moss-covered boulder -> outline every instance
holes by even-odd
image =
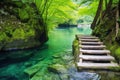
[[[47,27],[43,20],[42,22],[42,17],[39,18],[36,16],[40,15],[37,10],[37,8],[35,4],[31,1],[27,2],[28,1],[10,0],[5,0],[0,2],[0,6],[3,6],[1,7],[0,8],[0,50],[4,50],[23,49],[35,47],[39,46],[46,42],[48,40],[47,31]]]

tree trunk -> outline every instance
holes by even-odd
[[[119,18],[119,10],[117,10],[116,13],[116,38],[117,38],[119,27],[119,23],[117,21]]]
[[[100,0],[99,3],[97,11],[94,19],[91,25],[91,28],[94,29],[96,25],[96,23],[100,15],[103,3],[103,0]]]
[[[119,19],[120,13],[120,0],[119,1],[119,2],[116,13],[116,37],[116,39],[118,34],[119,28],[119,23],[117,21]]]
[[[106,0],[105,1],[105,7],[107,10],[107,5],[108,1]]]

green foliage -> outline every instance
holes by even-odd
[[[44,23],[46,23],[49,28],[54,27],[52,26],[57,26],[58,24],[68,22],[69,20],[73,21],[70,23],[74,23],[76,19],[77,18],[75,14],[76,14],[76,10],[77,8],[76,3],[75,5],[72,1],[71,3],[71,0],[36,0],[34,1],[39,11],[39,12],[41,15],[43,19]]]
[[[15,39],[24,39],[25,37],[25,33],[23,29],[21,28],[16,29],[13,33],[14,40]]]
[[[5,41],[9,39],[5,33],[4,32],[0,32],[0,42],[3,41]]]
[[[120,60],[120,47],[116,49],[115,52],[115,53]]]
[[[80,16],[87,15],[93,16],[94,17],[95,16],[98,4],[98,1],[93,1],[91,4],[83,6],[81,7],[80,5],[79,11],[80,12],[78,12]]]
[[[79,17],[78,21],[81,20],[85,21],[83,22],[86,23],[91,23],[92,22],[97,10],[97,5],[98,7],[99,0],[88,0],[90,1],[86,0],[80,0],[79,4],[77,5],[79,5],[78,12]]]

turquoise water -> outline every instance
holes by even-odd
[[[63,29],[57,28],[53,30],[49,31],[49,40],[45,45],[44,44],[42,48],[39,48],[39,47],[35,49],[25,50],[10,52],[5,53],[7,54],[7,58],[6,55],[0,55],[1,57],[5,57],[6,59],[5,61],[1,61],[0,66],[0,80],[28,80],[28,79],[23,73],[24,69],[28,68],[28,67],[32,66],[38,62],[41,61],[41,63],[48,62],[52,61],[51,60],[51,56],[57,53],[59,53],[66,50],[71,50],[72,48],[72,43],[75,37],[75,34],[91,34],[91,28],[90,30],[89,26],[87,26],[83,28],[72,27],[70,28],[61,28]],[[28,57],[24,57],[23,59],[21,55],[23,55],[24,54],[26,56],[30,54],[32,54]],[[8,57],[10,56],[12,57],[8,58]],[[19,54],[20,56],[17,55]]]

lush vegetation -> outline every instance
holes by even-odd
[[[34,0],[35,4],[36,4],[40,14],[41,14],[42,17],[44,22],[47,26],[47,27],[51,28],[57,26],[58,24],[67,23],[71,23],[71,24],[75,23],[75,22],[77,18],[77,14],[76,16],[77,10],[77,5],[71,2],[71,0]]]
[[[88,0],[90,1],[86,0],[79,0],[76,2],[78,5],[78,14],[79,18],[78,22],[92,23],[90,22],[92,22],[97,10],[98,2],[100,1],[96,0]]]
[[[0,26],[1,24],[0,31],[0,38],[1,44],[2,46],[2,43],[8,44],[5,42],[9,41],[8,42],[16,40],[22,39],[26,41],[29,40],[25,38],[27,38],[35,36],[34,38],[40,40],[41,42],[47,40],[43,39],[42,40],[43,36],[47,36],[48,32],[48,30],[59,25],[57,24],[74,24],[86,22],[90,22],[91,23],[93,21],[92,26],[93,30],[95,26],[101,22],[99,21],[103,21],[104,17],[106,20],[105,16],[109,11],[110,10],[115,7],[118,2],[118,0],[79,0],[5,0],[7,1],[2,0],[0,3],[1,4],[0,13],[0,19],[1,21]],[[119,29],[117,29],[116,32],[116,36],[118,35]],[[112,5],[110,6],[111,2],[112,1]],[[98,28],[94,29],[97,31]],[[119,19],[118,17],[118,21],[119,23]],[[112,24],[113,20],[112,22],[109,22]],[[6,4],[10,3],[9,4],[9,5]],[[93,19],[93,17],[94,18],[94,22]],[[98,32],[100,32],[99,29]],[[101,30],[104,31],[106,30]],[[101,3],[99,2],[101,1]],[[111,7],[111,9],[109,8]]]
[[[118,62],[120,63],[120,34],[119,23],[120,25],[119,20],[120,13],[119,15],[120,9],[120,0],[100,0],[99,3],[98,9],[97,10],[96,15],[94,19],[92,25],[91,23],[91,27],[93,30],[93,35],[95,35],[101,38],[107,46],[107,48],[111,50],[112,54],[116,57]]]

